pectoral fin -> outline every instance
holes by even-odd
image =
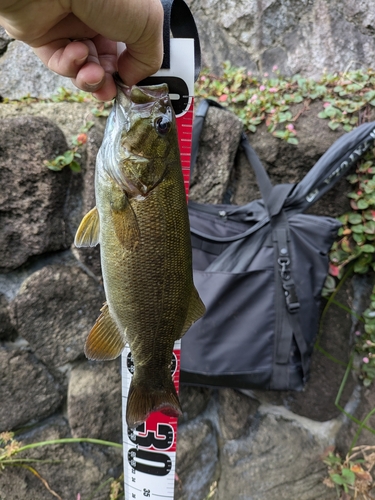
[[[109,360],[117,358],[121,353],[125,346],[125,340],[113,318],[111,317],[107,303],[105,303],[101,310],[101,313],[87,338],[84,351],[87,358],[94,360]]]
[[[75,238],[74,242],[76,247],[92,247],[96,246],[99,242],[99,231],[100,227],[98,209],[95,207],[87,213],[83,218],[78,228]]]
[[[202,317],[206,310],[205,306],[202,301],[194,285],[193,288],[189,303],[189,306],[186,319],[180,337],[182,337],[192,325],[195,322]]]
[[[121,197],[116,196],[111,202],[111,215],[116,235],[121,245],[128,250],[134,250],[139,242],[140,236],[140,232],[136,216],[126,195],[121,193]]]

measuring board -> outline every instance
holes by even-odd
[[[138,500],[147,498],[162,499],[174,499],[174,488],[176,464],[177,424],[177,418],[167,416],[159,412],[152,413],[147,421],[134,429],[129,429],[126,423],[126,414],[127,398],[134,367],[130,350],[127,345],[122,354],[122,387],[124,475],[125,495],[125,500]],[[172,38],[170,42],[170,69],[161,69],[146,81],[150,84],[167,83],[169,87],[171,100],[175,111],[182,168],[186,194],[188,196],[190,176],[190,158],[192,134],[194,90],[194,39]],[[181,340],[174,344],[171,372],[177,393],[179,389],[180,353]]]

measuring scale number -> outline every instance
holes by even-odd
[[[157,424],[157,431],[146,431],[145,423],[143,423],[134,430],[128,428],[128,438],[137,446],[128,450],[128,461],[133,470],[140,472],[156,476],[166,476],[171,470],[172,466],[172,462],[168,454],[159,452],[153,450],[167,450],[173,445],[174,439],[174,432],[173,427],[168,424]]]

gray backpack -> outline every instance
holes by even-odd
[[[364,124],[337,140],[298,184],[282,184],[273,186],[263,166],[243,133],[241,145],[256,176],[262,197],[243,206],[201,204],[190,201],[189,206],[195,284],[206,307],[206,314],[193,325],[182,339],[181,358],[181,382],[197,385],[230,387],[252,389],[301,390],[309,376],[310,361],[319,322],[321,293],[328,271],[328,253],[341,223],[330,217],[310,215],[302,213],[329,190],[375,142],[375,122]],[[203,100],[196,114],[193,135],[192,167],[196,159],[199,139],[209,105],[219,106],[215,101]]]

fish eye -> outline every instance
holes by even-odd
[[[154,125],[157,132],[160,136],[165,136],[169,131],[171,127],[171,122],[169,118],[165,116],[161,117],[159,117],[155,119]]]

